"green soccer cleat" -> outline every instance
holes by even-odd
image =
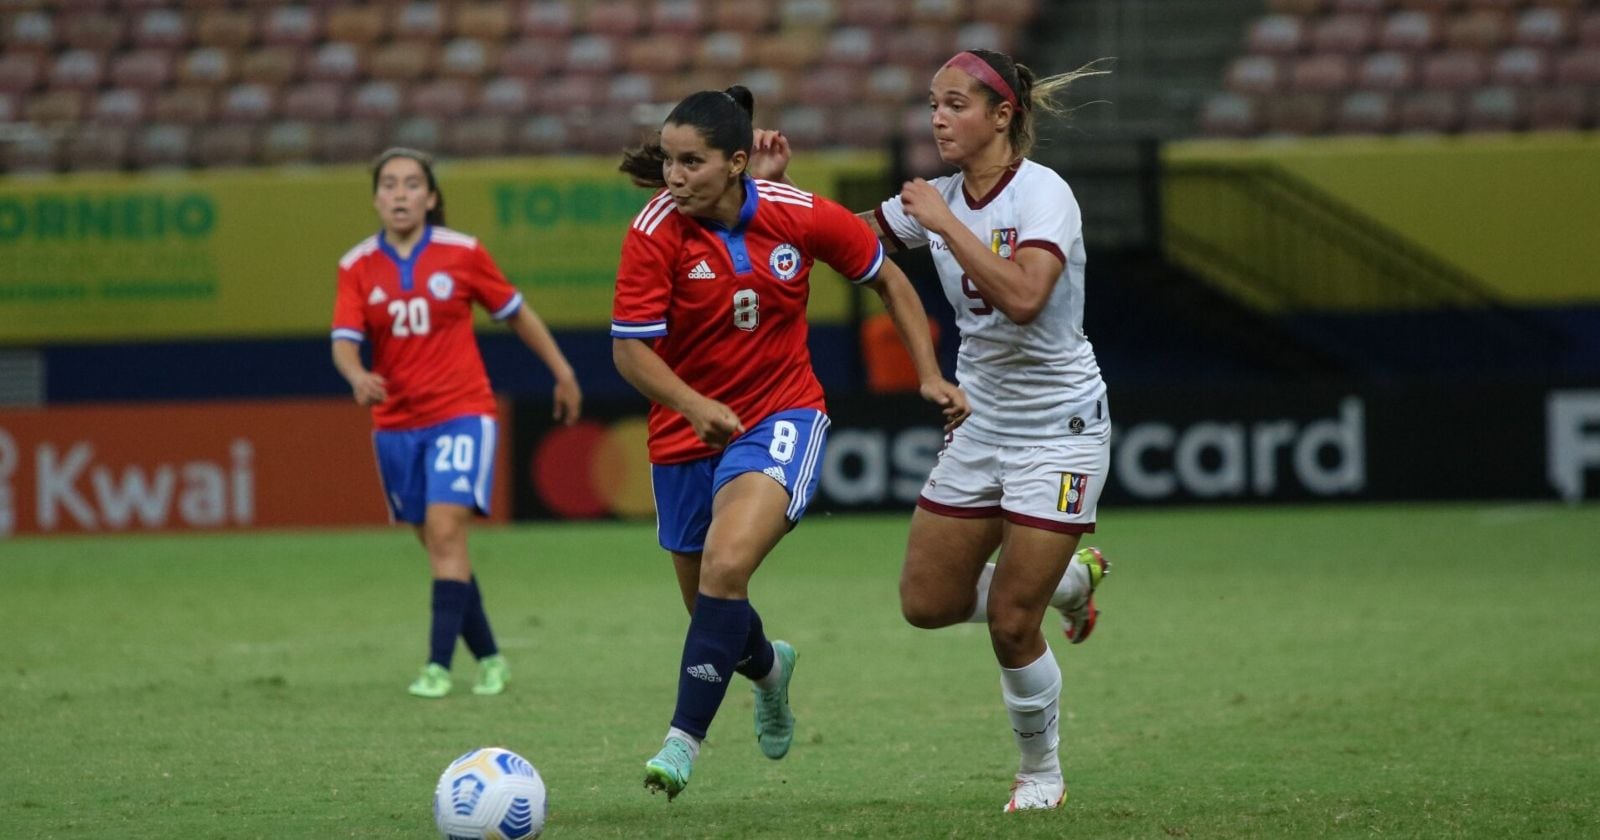
[[[1066,573],[1085,575],[1088,592],[1081,602],[1061,608],[1063,632],[1070,643],[1079,644],[1086,640],[1095,628],[1099,612],[1094,602],[1094,593],[1110,570],[1110,563],[1098,548],[1089,547],[1078,550]]]
[[[790,748],[793,739],[795,719],[789,704],[788,690],[798,655],[790,643],[780,640],[771,642],[777,661],[781,663],[783,671],[778,686],[768,692],[758,687],[753,689],[755,696],[754,724],[756,736],[763,754],[770,759],[776,760],[784,757]]]
[[[693,754],[689,744],[677,737],[668,737],[659,752],[646,763],[645,788],[653,792],[666,791],[669,802],[686,788],[693,768]]]
[[[442,698],[451,692],[452,684],[450,672],[440,664],[430,662],[423,669],[417,680],[412,683],[408,689],[410,694],[420,697],[434,699]]]
[[[478,678],[472,689],[474,694],[486,696],[502,694],[505,689],[505,685],[509,677],[509,668],[504,658],[500,655],[496,654],[480,660]]]

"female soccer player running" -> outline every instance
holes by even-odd
[[[1074,645],[1088,639],[1098,617],[1092,596],[1110,566],[1096,548],[1077,549],[1081,535],[1095,530],[1097,503],[1108,474],[1110,423],[1106,392],[1093,351],[1082,329],[1085,257],[1079,208],[1070,188],[1055,172],[1025,158],[1033,143],[1037,111],[1058,112],[1052,97],[1077,78],[1103,71],[1087,69],[1042,79],[1007,55],[987,50],[959,52],[934,75],[930,90],[931,123],[941,159],[960,171],[931,181],[913,180],[869,217],[876,233],[898,249],[928,245],[961,336],[956,379],[971,400],[972,418],[949,436],[913,513],[900,586],[903,614],[916,627],[937,628],[967,621],[986,621],[1001,670],[1001,689],[1021,758],[1005,811],[1056,808],[1066,799],[1058,753],[1061,673],[1039,628],[1047,605],[1061,609],[1065,636]],[[788,142],[765,131],[760,173],[780,178]],[[998,547],[999,563],[986,562]]]
[[[747,89],[691,94],[670,112],[655,142],[629,152],[620,168],[642,186],[661,188],[635,219],[624,241],[613,310],[614,359],[620,374],[653,402],[649,417],[649,447],[660,543],[673,557],[680,593],[691,617],[682,653],[676,707],[663,746],[646,764],[645,787],[674,797],[686,787],[701,744],[736,671],[755,682],[755,732],[764,755],[780,760],[791,746],[794,724],[787,697],[797,657],[792,645],[769,640],[748,595],[749,580],[766,555],[802,517],[815,489],[828,424],[823,395],[809,359],[805,313],[811,267],[817,258],[881,296],[916,364],[923,396],[942,407],[948,424],[960,424],[967,412],[964,395],[941,376],[917,295],[866,225],[838,204],[790,186],[754,180],[745,173],[751,152],[753,99]]]
[[[1110,423],[1105,387],[1091,346],[1083,331],[1085,253],[1079,208],[1070,188],[1055,172],[1028,159],[1038,110],[1054,111],[1053,95],[1090,69],[1037,80],[1030,69],[999,52],[977,50],[959,53],[934,75],[930,91],[931,123],[941,159],[960,172],[931,181],[914,180],[876,210],[875,230],[898,247],[928,245],[962,337],[956,376],[972,402],[973,418],[950,437],[925,485],[912,520],[900,587],[903,613],[915,627],[936,628],[968,620],[986,620],[1001,673],[1001,688],[1021,758],[1005,811],[1059,807],[1066,795],[1057,746],[1061,673],[1039,628],[1047,604],[1061,608],[1066,638],[1076,644],[1088,638],[1098,615],[1091,596],[1109,566],[1096,548],[1077,549],[1081,534],[1095,531],[1097,503],[1108,474]],[[999,563],[985,563],[998,546]]]
[[[411,523],[428,554],[433,579],[429,659],[409,691],[416,696],[439,699],[451,691],[450,667],[458,635],[481,664],[473,692],[488,695],[502,693],[509,670],[497,647],[468,558],[467,527],[472,515],[489,513],[496,437],[495,403],[473,333],[472,306],[475,302],[509,325],[553,374],[555,417],[570,424],[579,417],[582,396],[572,369],[543,322],[509,283],[476,238],[444,227],[444,203],[428,154],[398,147],[382,153],[373,169],[374,204],[383,228],[354,247],[340,261],[332,330],[332,362],[351,386],[356,402],[372,408],[375,448],[383,489],[393,519]],[[359,344],[371,339],[373,368],[363,365]]]

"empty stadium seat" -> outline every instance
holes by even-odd
[[[1357,66],[1356,83],[1360,88],[1387,90],[1399,90],[1408,89],[1414,86],[1416,75],[1415,63],[1410,54],[1396,51],[1387,51],[1371,54],[1361,59]]]
[[[218,116],[221,121],[229,123],[246,122],[257,122],[273,117],[276,112],[276,89],[268,84],[253,82],[241,82],[228,89],[223,93],[218,105]]]
[[[186,125],[200,124],[210,119],[213,111],[214,99],[210,88],[202,86],[181,86],[176,88],[157,91],[154,95],[150,108],[152,118],[159,122]]]
[[[659,75],[675,73],[687,66],[691,57],[690,44],[683,38],[672,35],[652,35],[630,40],[623,48],[622,63],[628,70]]]
[[[732,71],[745,66],[750,60],[750,53],[747,35],[739,32],[713,32],[700,39],[695,49],[694,66],[705,69]]]
[[[398,8],[395,13],[390,29],[394,38],[404,39],[436,41],[445,36],[445,14],[439,3],[432,0],[414,0]]]
[[[372,53],[369,61],[368,72],[372,78],[402,81],[414,81],[432,74],[437,51],[429,44],[414,42],[390,42],[377,47]]]
[[[256,130],[253,126],[219,124],[205,127],[199,130],[193,141],[193,156],[196,163],[204,167],[233,167],[246,165],[252,161],[256,151]]]
[[[752,92],[756,105],[758,117],[770,109],[775,109],[790,103],[792,99],[794,82],[789,74],[768,68],[747,69],[737,77],[736,83],[744,85]]]
[[[442,145],[443,129],[440,121],[432,117],[412,116],[400,120],[394,127],[390,137],[391,144],[419,149],[436,149]]]
[[[1378,47],[1388,50],[1409,50],[1418,51],[1432,49],[1441,39],[1439,18],[1430,12],[1414,9],[1402,9],[1391,14],[1382,25],[1378,40]]]
[[[495,48],[478,39],[469,37],[459,37],[446,44],[439,57],[438,74],[451,77],[476,79],[483,77],[494,64],[496,57]]]
[[[313,45],[321,34],[321,22],[316,11],[305,6],[286,5],[274,7],[267,11],[262,23],[261,37],[265,44],[290,45],[308,48]]]
[[[189,84],[222,85],[232,81],[235,77],[237,60],[235,54],[223,47],[197,47],[180,59],[177,68],[177,76],[181,82]]]
[[[368,162],[381,150],[382,136],[379,126],[372,122],[337,122],[324,125],[316,137],[315,154],[319,160],[331,163]]]
[[[53,171],[58,167],[60,160],[60,148],[56,136],[24,124],[7,143],[0,143],[0,160],[8,171],[20,173]]]
[[[173,75],[172,55],[164,49],[142,49],[117,55],[111,61],[110,78],[119,84],[134,88],[147,89],[159,88],[167,84]]]
[[[24,115],[29,122],[38,125],[57,125],[76,122],[84,116],[86,96],[85,91],[72,89],[61,89],[35,94],[24,101]]]
[[[1012,28],[1004,27],[988,22],[974,22],[960,26],[956,31],[954,41],[955,49],[988,49],[1000,52],[1010,53],[1014,51]]]
[[[353,44],[342,42],[328,42],[317,46],[305,64],[305,77],[312,80],[318,80],[347,83],[353,82],[365,73],[367,58],[364,49]]]
[[[312,81],[288,89],[284,92],[281,109],[283,116],[293,120],[317,122],[328,122],[339,118],[342,114],[342,95],[343,87],[340,83],[325,81]]]
[[[356,88],[349,101],[349,107],[352,118],[361,120],[374,119],[392,119],[400,113],[403,102],[403,90],[401,84],[388,80],[373,80],[362,84]]]
[[[1404,132],[1415,133],[1439,133],[1456,131],[1460,126],[1461,120],[1460,107],[1457,96],[1454,92],[1442,90],[1429,90],[1411,93],[1403,97],[1399,117],[1399,129]]]
[[[492,115],[518,116],[530,111],[532,102],[529,83],[525,79],[514,76],[502,76],[490,80],[483,85],[479,93],[477,107],[481,112]]]
[[[1268,133],[1300,136],[1321,134],[1329,129],[1332,115],[1328,96],[1322,93],[1306,92],[1291,92],[1265,98],[1264,126]]]
[[[823,109],[810,105],[794,105],[781,109],[776,126],[797,148],[814,148],[819,146],[825,141],[827,117]]]
[[[70,171],[115,171],[124,167],[128,160],[130,144],[130,128],[119,125],[97,125],[90,129],[76,132],[68,139],[63,152],[63,162]]]
[[[99,93],[94,100],[89,116],[96,124],[132,126],[141,123],[146,113],[147,97],[145,92],[129,88],[113,88]]]
[[[99,86],[105,74],[105,60],[103,54],[85,49],[71,49],[57,54],[50,68],[48,79],[50,86],[57,89],[93,89]]]
[[[1238,137],[1253,134],[1257,129],[1256,107],[1253,99],[1233,93],[1224,93],[1210,96],[1201,107],[1200,128],[1203,133],[1211,136]]]
[[[783,30],[777,33],[760,38],[755,53],[761,57],[762,64],[784,70],[795,70],[814,63],[820,53],[820,42],[813,32],[806,30]]]
[[[177,49],[186,45],[189,37],[188,22],[184,15],[176,10],[165,8],[156,8],[145,11],[137,17],[132,36],[134,46],[149,48]]]
[[[884,61],[902,65],[914,69],[925,69],[929,78],[939,65],[949,58],[955,48],[949,31],[937,27],[915,26],[892,30],[884,46]]]
[[[1468,50],[1453,50],[1427,56],[1423,58],[1421,73],[1423,85],[1428,88],[1447,90],[1462,90],[1476,87],[1482,84],[1487,75],[1487,63],[1482,53]]]
[[[371,44],[379,41],[386,35],[388,23],[385,14],[386,8],[380,5],[360,6],[341,6],[329,8],[324,24],[326,35],[330,40],[361,44]]]
[[[618,65],[618,51],[616,40],[608,36],[593,34],[576,36],[567,42],[562,60],[562,66],[567,72],[598,75],[612,72]]]
[[[537,155],[558,153],[566,149],[568,140],[566,123],[560,117],[550,114],[542,114],[529,118],[517,127],[513,139],[513,146],[518,152]]]
[[[1535,130],[1569,130],[1587,127],[1593,123],[1590,102],[1593,98],[1590,90],[1582,87],[1560,87],[1531,91],[1528,117],[1529,127]]]
[[[195,25],[195,40],[199,45],[235,48],[241,48],[253,42],[255,38],[255,18],[249,11],[220,8],[207,10],[200,12]]]
[[[1532,8],[1521,13],[1516,20],[1514,36],[1516,43],[1530,46],[1549,47],[1561,46],[1572,40],[1574,32],[1574,20],[1570,10],[1545,6]]]
[[[513,43],[500,53],[497,64],[499,72],[504,75],[531,78],[547,75],[557,67],[562,57],[561,46],[559,42],[552,40],[529,40],[523,39]]]
[[[258,154],[261,162],[272,165],[279,165],[310,162],[314,158],[315,140],[315,128],[308,123],[294,120],[276,122],[270,126],[261,140]]]
[[[56,33],[55,21],[50,14],[37,10],[23,12],[12,18],[3,42],[4,51],[16,51],[20,50],[39,51],[50,49],[55,45]]]
[[[833,29],[829,34],[822,51],[822,60],[825,64],[858,67],[865,67],[877,61],[879,57],[879,48],[874,31],[863,27],[846,26]]]
[[[1311,48],[1317,52],[1358,53],[1365,51],[1376,41],[1377,25],[1372,15],[1357,13],[1341,13],[1329,17],[1313,25],[1310,38]]]
[[[499,2],[475,2],[457,6],[453,17],[453,30],[458,37],[472,38],[490,42],[497,42],[506,38],[513,29],[510,4]]]
[[[883,28],[897,25],[904,21],[909,11],[905,4],[894,0],[854,0],[846,2],[840,10],[840,22],[847,25]]]
[[[1555,70],[1556,81],[1563,85],[1586,85],[1595,86],[1600,85],[1600,47],[1590,47],[1586,46],[1575,49],[1560,56],[1557,60]]]
[[[838,106],[856,102],[860,97],[861,73],[852,68],[825,66],[806,73],[800,78],[796,92],[798,100],[803,104],[817,106]]]
[[[970,16],[979,21],[1010,27],[1020,27],[1032,19],[1039,9],[1036,0],[973,0],[970,4]]]
[[[469,110],[472,89],[466,81],[459,79],[438,79],[419,84],[412,88],[410,93],[408,113],[424,116],[448,118],[460,117]]]
[[[1349,86],[1351,78],[1351,63],[1348,56],[1336,54],[1324,54],[1305,57],[1295,61],[1291,73],[1291,86],[1298,90],[1329,92],[1340,92]]]
[[[13,93],[0,90],[0,124],[9,123],[20,119],[20,111],[17,101],[17,96]]]
[[[605,96],[606,103],[613,107],[627,107],[652,102],[655,98],[655,85],[652,77],[642,73],[623,73],[612,76],[607,85]]]
[[[718,0],[711,19],[719,29],[751,33],[764,30],[775,20],[776,4],[771,0]]]
[[[299,78],[301,66],[304,62],[301,48],[293,45],[281,44],[260,47],[245,53],[239,62],[239,76],[241,80],[275,86],[282,86]]]
[[[963,11],[963,0],[912,0],[909,19],[913,23],[929,24],[948,28],[956,24],[961,18]]]
[[[509,153],[512,147],[512,126],[510,117],[500,115],[490,115],[473,117],[453,122],[446,127],[445,150],[454,156],[469,157],[501,156]]]
[[[1499,48],[1511,38],[1511,17],[1502,9],[1475,9],[1463,14],[1457,15],[1446,24],[1444,41],[1450,48],[1486,50]]]
[[[185,166],[189,161],[191,134],[189,127],[171,124],[155,124],[146,126],[136,134],[132,144],[131,159],[136,166],[143,168],[164,168]]]
[[[588,31],[621,38],[631,37],[644,28],[646,23],[646,15],[638,0],[595,0],[583,13],[582,27]]]
[[[549,81],[543,84],[540,96],[544,107],[552,110],[563,111],[579,108],[592,108],[599,105],[603,100],[603,88],[599,79],[592,76],[564,76]]]
[[[1488,79],[1495,84],[1522,87],[1531,87],[1543,85],[1551,76],[1551,64],[1548,53],[1542,49],[1527,47],[1511,47],[1500,52],[1493,58]]]
[[[1464,120],[1464,129],[1471,131],[1511,131],[1521,127],[1525,118],[1525,103],[1519,90],[1506,87],[1484,87],[1471,92],[1467,98]]]
[[[538,38],[559,39],[568,37],[575,28],[575,13],[571,4],[563,2],[550,2],[546,0],[537,0],[525,6],[517,21],[518,28],[522,34]]]
[[[909,99],[921,97],[925,91],[925,80],[914,76],[908,68],[898,65],[882,65],[872,69],[867,77],[865,88],[862,95],[869,101],[886,104],[899,104]]]
[[[0,91],[15,93],[24,93],[35,88],[43,76],[43,58],[40,54],[16,52],[0,54]]]
[[[1274,92],[1282,86],[1283,78],[1279,58],[1263,55],[1247,55],[1234,59],[1225,76],[1225,85],[1229,90],[1246,94],[1261,94]]]
[[[1354,91],[1346,95],[1340,104],[1334,130],[1344,133],[1370,134],[1391,132],[1396,124],[1396,111],[1393,94],[1385,91]]]
[[[1304,26],[1301,19],[1292,15],[1277,14],[1257,19],[1250,26],[1247,35],[1248,49],[1254,53],[1283,55],[1300,51],[1304,41]]]
[[[838,16],[838,8],[832,0],[780,0],[779,11],[780,26],[784,28],[815,29],[826,28],[834,24]]]
[[[75,49],[95,51],[103,51],[117,48],[122,44],[125,28],[123,18],[109,13],[87,12],[65,17],[63,21],[61,36],[64,44]]]

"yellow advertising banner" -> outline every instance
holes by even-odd
[[[37,179],[0,179],[0,344],[256,337],[317,334],[328,329],[338,258],[377,228],[369,171],[359,166],[123,175],[68,175]],[[480,238],[506,274],[547,321],[558,328],[602,327],[609,322],[613,279],[623,233],[649,196],[616,170],[615,158],[559,158],[441,163],[437,169],[450,226]],[[880,154],[807,154],[792,167],[796,182],[830,196],[841,177],[884,172]],[[812,316],[819,321],[841,321],[848,311],[849,287],[830,272],[820,271],[813,284]]]

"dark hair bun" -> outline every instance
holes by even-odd
[[[736,102],[746,114],[753,119],[754,103],[753,93],[743,85],[734,85],[727,88],[724,92]]]

